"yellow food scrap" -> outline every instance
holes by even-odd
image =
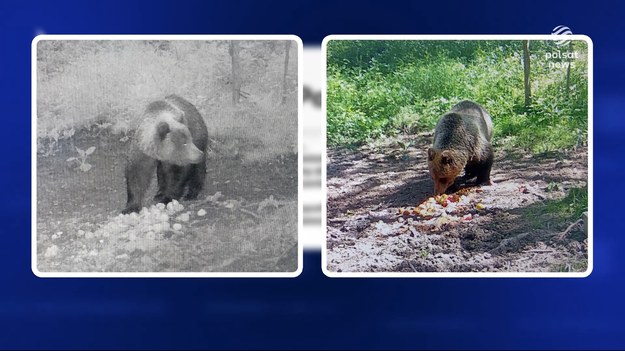
[[[476,209],[481,210],[485,209],[485,206],[481,203],[477,203],[475,206]]]

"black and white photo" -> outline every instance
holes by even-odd
[[[300,78],[302,43],[294,36],[38,36],[33,42],[33,270],[38,276],[296,276],[301,270],[301,244],[298,239],[301,220],[298,192],[301,182],[301,126],[298,120],[302,95]]]

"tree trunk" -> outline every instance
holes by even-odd
[[[530,63],[529,44],[529,40],[523,40],[523,57],[524,79],[525,101],[525,106],[528,107],[531,105],[531,97],[530,74]]]
[[[230,45],[229,50],[231,57],[231,64],[232,70],[231,74],[232,88],[232,102],[234,106],[239,102],[240,92],[240,83],[238,75],[239,71],[238,53],[239,49],[237,43],[234,41],[230,41]]]
[[[286,104],[287,94],[287,75],[289,60],[289,54],[291,42],[290,40],[286,41],[285,48],[285,53],[284,70],[283,74],[282,95],[282,105]]]
[[[569,56],[567,64],[566,84],[565,94],[565,98],[568,100],[569,99],[570,91],[570,81],[571,63],[572,61],[570,53],[572,53],[573,50],[572,45],[572,41],[570,41],[569,44]]]

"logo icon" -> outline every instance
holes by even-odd
[[[562,25],[559,25],[552,30],[552,35],[571,35],[573,34],[570,28],[566,26]],[[559,40],[555,41],[556,45],[560,47],[568,44],[571,41],[568,39],[561,39],[563,40]]]

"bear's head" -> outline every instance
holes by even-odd
[[[443,194],[453,183],[464,167],[466,163],[466,157],[462,154],[453,150],[437,150],[433,148],[428,148],[428,165],[430,174],[434,182],[435,195]]]
[[[204,159],[204,152],[198,148],[193,142],[192,136],[182,117],[166,111],[161,113],[157,116],[152,116],[145,118],[138,130],[136,139],[139,147],[145,154],[158,160],[178,165],[198,164]]]

